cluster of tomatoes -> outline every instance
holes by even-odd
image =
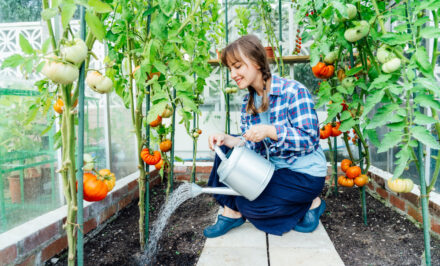
[[[354,129],[352,129],[353,137],[348,136],[347,138],[353,142],[353,144],[356,144],[358,139],[359,139],[359,138]]]
[[[296,40],[296,46],[294,51],[293,54],[299,54],[301,50],[302,40],[301,36],[300,35],[300,31],[298,28],[297,33],[297,34],[295,38]]]
[[[332,122],[334,123],[329,123],[320,129],[320,139],[326,139],[331,136],[332,137],[336,137],[342,134],[342,133],[339,129],[340,126],[340,122]]]
[[[353,165],[352,161],[348,159],[344,159],[341,163],[341,170],[347,175],[343,176],[339,176],[337,181],[340,186],[348,187],[352,187],[355,185],[359,186],[357,187],[362,187],[369,182],[369,178],[365,174],[361,174],[361,169],[359,166]]]

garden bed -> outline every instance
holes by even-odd
[[[364,226],[363,222],[358,189],[339,188],[339,193],[337,197],[331,195],[326,199],[327,209],[321,220],[344,263],[348,265],[420,265],[424,248],[422,230],[418,228],[411,222],[401,215],[374,198],[367,194],[368,226]],[[156,265],[195,265],[202,250],[205,240],[202,232],[205,227],[213,223],[218,207],[211,195],[202,194],[195,199],[191,199],[181,205],[171,217],[159,242],[159,251],[157,257]],[[133,265],[139,252],[138,216],[138,209],[137,202],[133,202],[103,229],[86,243],[84,249],[84,265]],[[165,184],[152,188],[151,207],[151,222],[155,220],[165,198]],[[440,240],[431,239],[433,265],[440,261]],[[66,265],[65,255],[61,255],[56,265]],[[54,265],[49,261],[45,265]],[[325,188],[323,195],[327,192]]]

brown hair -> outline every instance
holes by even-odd
[[[259,67],[262,74],[264,90],[266,90],[266,81],[272,76],[270,71],[268,59],[264,48],[259,39],[254,35],[245,35],[236,40],[223,49],[221,53],[221,60],[222,64],[228,66],[235,62],[244,62],[241,56],[242,54],[249,59]],[[258,113],[265,112],[269,107],[269,102],[267,93],[263,93],[262,104],[257,110],[254,103],[255,101],[254,97],[255,89],[250,86],[248,87],[249,93],[249,99],[246,108],[246,112],[254,115]]]

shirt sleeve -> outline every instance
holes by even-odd
[[[318,135],[319,131],[319,124],[318,119],[314,105],[313,99],[308,89],[301,85],[297,87],[297,92],[290,97],[288,101],[288,105],[287,116],[289,121],[283,125],[275,125],[278,140],[271,143],[271,151],[282,150],[293,153],[298,156],[308,154],[315,150],[315,147],[319,141]]]

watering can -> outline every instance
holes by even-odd
[[[219,175],[219,181],[228,187],[205,187],[203,188],[193,183],[191,188],[193,197],[194,197],[202,193],[217,194],[242,196],[251,201],[257,198],[263,191],[269,182],[273,174],[275,167],[269,160],[269,152],[265,142],[263,141],[266,148],[267,158],[266,159],[247,147],[238,145],[234,147],[229,157],[229,159],[216,144],[213,146],[216,153],[220,158],[222,160],[217,170],[217,174]]]

